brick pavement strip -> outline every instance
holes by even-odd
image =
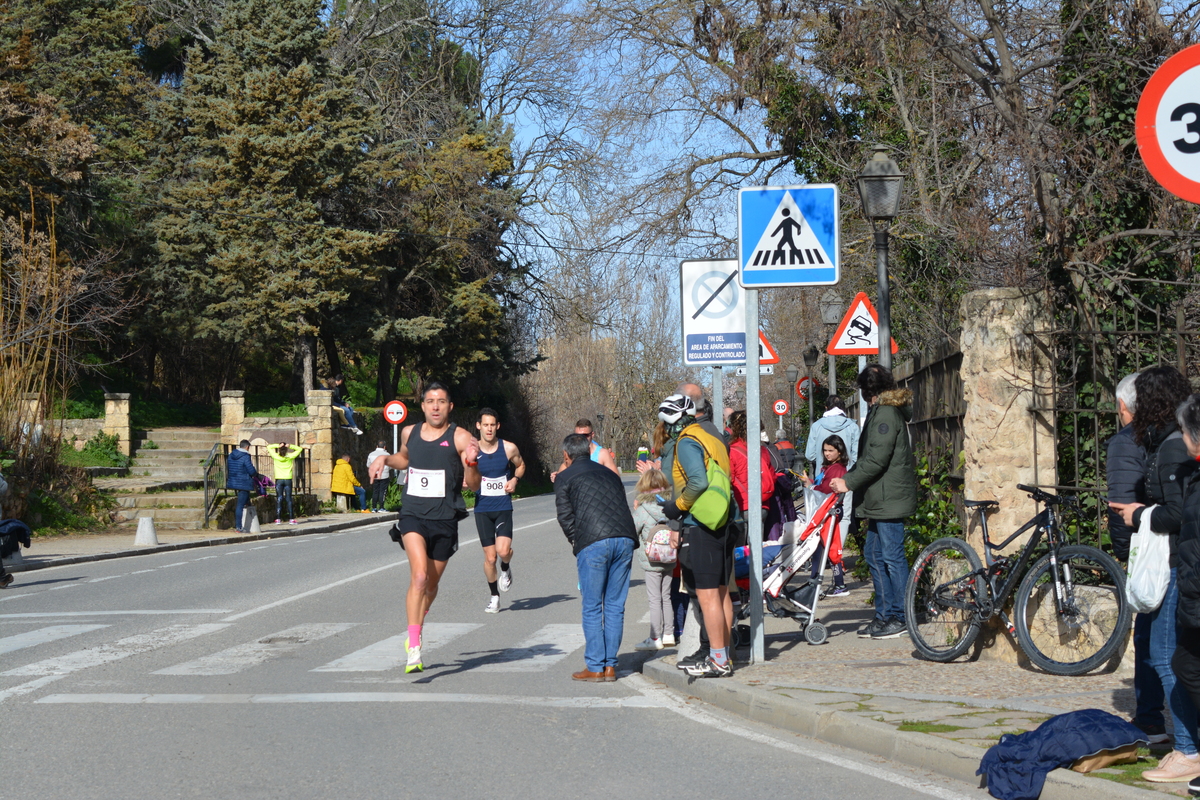
[[[941,664],[916,658],[908,637],[879,641],[856,638],[855,629],[870,618],[869,589],[851,583],[851,595],[822,602],[819,614],[832,633],[827,644],[816,647],[805,644],[794,621],[766,618],[766,662],[740,666],[731,680],[693,680],[674,667],[675,653],[668,650],[643,664],[644,675],[679,691],[748,718],[800,734],[929,770],[978,786],[981,778],[974,774],[986,749],[1003,734],[1033,729],[1051,715],[1093,706],[1128,719],[1134,704],[1131,670],[1075,677],[1056,676],[995,659]],[[1058,769],[1049,776],[1042,798],[1161,798],[1164,793],[1186,796],[1186,784],[1139,784],[1139,788],[1104,778]]]

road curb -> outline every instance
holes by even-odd
[[[385,515],[375,515],[369,520],[349,520],[301,529],[289,528],[255,534],[247,534],[165,544],[149,547],[59,558],[40,562],[23,561],[5,565],[6,571],[14,573],[78,564],[181,550],[265,540],[335,532],[393,522],[398,518],[398,514],[390,513]]]
[[[979,787],[982,779],[975,772],[985,751],[973,746],[925,734],[900,731],[888,724],[842,711],[824,708],[731,680],[693,679],[659,657],[645,662],[641,669],[645,676],[677,691],[748,719],[788,731],[940,774]],[[1099,800],[1162,799],[1164,794],[1060,769],[1048,774],[1041,800],[1078,800],[1083,797]]]

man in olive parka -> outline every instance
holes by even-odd
[[[858,442],[858,458],[853,468],[842,478],[830,482],[836,492],[854,491],[855,516],[868,521],[864,555],[870,568],[875,594],[875,618],[858,630],[858,636],[878,639],[898,637],[906,632],[903,607],[908,568],[904,547],[904,521],[916,511],[916,481],[912,449],[907,427],[911,414],[911,390],[898,389],[889,369],[872,363],[858,375],[857,384],[870,407]]]

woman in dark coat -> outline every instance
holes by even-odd
[[[244,438],[228,457],[226,468],[226,487],[237,491],[237,500],[235,514],[235,530],[243,533],[244,517],[244,510],[249,500],[251,493],[257,489],[255,479],[258,474],[249,452],[250,442]]]
[[[1176,544],[1183,520],[1185,488],[1197,464],[1189,452],[1176,420],[1176,410],[1190,395],[1190,386],[1182,374],[1173,367],[1161,366],[1142,371],[1135,382],[1137,403],[1132,422],[1136,441],[1145,447],[1148,454],[1144,488],[1149,503],[1110,504],[1132,528],[1138,529],[1147,513],[1151,515],[1149,522],[1152,530],[1170,537],[1170,581],[1161,606],[1150,614],[1149,662],[1160,678],[1174,729],[1174,750],[1164,758],[1157,768],[1144,773],[1143,778],[1152,782],[1180,782],[1200,777],[1200,758],[1197,747],[1197,709],[1182,686],[1177,685],[1171,661],[1177,646],[1176,609],[1179,602]]]

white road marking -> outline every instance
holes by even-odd
[[[16,635],[0,638],[0,654],[6,653],[107,627],[101,623],[90,625],[65,625],[51,626]]]
[[[190,661],[156,671],[152,674],[207,676],[235,674],[295,650],[306,644],[326,638],[353,627],[359,623],[315,623],[296,626],[261,638],[255,641],[239,645]]]
[[[400,634],[377,642],[311,671],[316,672],[375,672],[391,670],[405,665],[407,660],[405,645],[408,634]],[[478,623],[427,623],[422,629],[422,655],[483,626]]]
[[[125,638],[112,643],[77,651],[61,656],[37,662],[0,673],[6,676],[38,676],[65,675],[81,670],[123,659],[127,657],[183,642],[228,627],[220,622],[195,625],[177,625]]]
[[[224,555],[228,556],[243,553],[247,551],[242,550],[240,551],[233,551],[225,553]]]
[[[529,706],[582,709],[613,708],[659,708],[663,706],[655,700],[641,696],[613,698],[595,697],[564,697],[451,693],[401,692],[340,692],[336,693],[247,694],[56,694],[38,699],[36,703],[55,704],[79,703],[84,704],[198,704],[203,703],[252,704],[351,703],[450,703]]]
[[[812,750],[726,721],[699,706],[687,703],[684,699],[665,688],[655,684],[640,674],[632,674],[620,682],[635,689],[659,707],[665,708],[693,721],[760,744],[765,744],[793,754],[818,760],[840,768],[856,772],[943,800],[970,800],[970,795],[962,794],[897,774],[883,768],[853,760]]]
[[[177,562],[160,566],[158,569],[162,569],[179,566],[185,565],[191,563],[189,560],[184,562]]]
[[[648,624],[650,621],[650,613],[648,609],[647,611],[639,621],[638,624]]]
[[[32,596],[37,593],[23,593],[25,594],[8,595],[2,598],[0,598],[0,602],[3,602],[16,599],[25,597]]]
[[[250,548],[252,550],[265,549],[270,545],[265,545],[261,546]]]
[[[131,575],[142,574],[152,572],[157,568],[151,568],[153,569],[148,569],[135,571],[127,574]]]
[[[29,682],[12,687],[6,690],[0,691],[0,703],[10,698],[30,693],[44,686],[61,679],[66,676],[60,675],[54,675],[38,678]]]
[[[170,609],[162,610],[157,609],[153,610],[83,611],[43,612],[31,612],[7,614],[0,614],[0,619],[39,618],[70,617],[111,616],[140,615],[178,615],[201,614],[224,614],[229,613],[229,609]]]
[[[97,578],[89,580],[88,583],[96,583],[114,579],[124,577],[124,574],[120,575],[115,575]]]
[[[513,529],[514,532],[524,530],[546,524],[546,523],[553,522],[557,521],[557,517],[553,517],[539,522],[519,527]]]
[[[503,651],[494,660],[477,668],[475,672],[537,672],[546,670],[552,665],[560,661],[585,644],[583,629],[580,623],[546,625],[513,648]]]
[[[46,591],[55,591],[67,589],[75,588],[81,584],[65,584],[48,588]]]

